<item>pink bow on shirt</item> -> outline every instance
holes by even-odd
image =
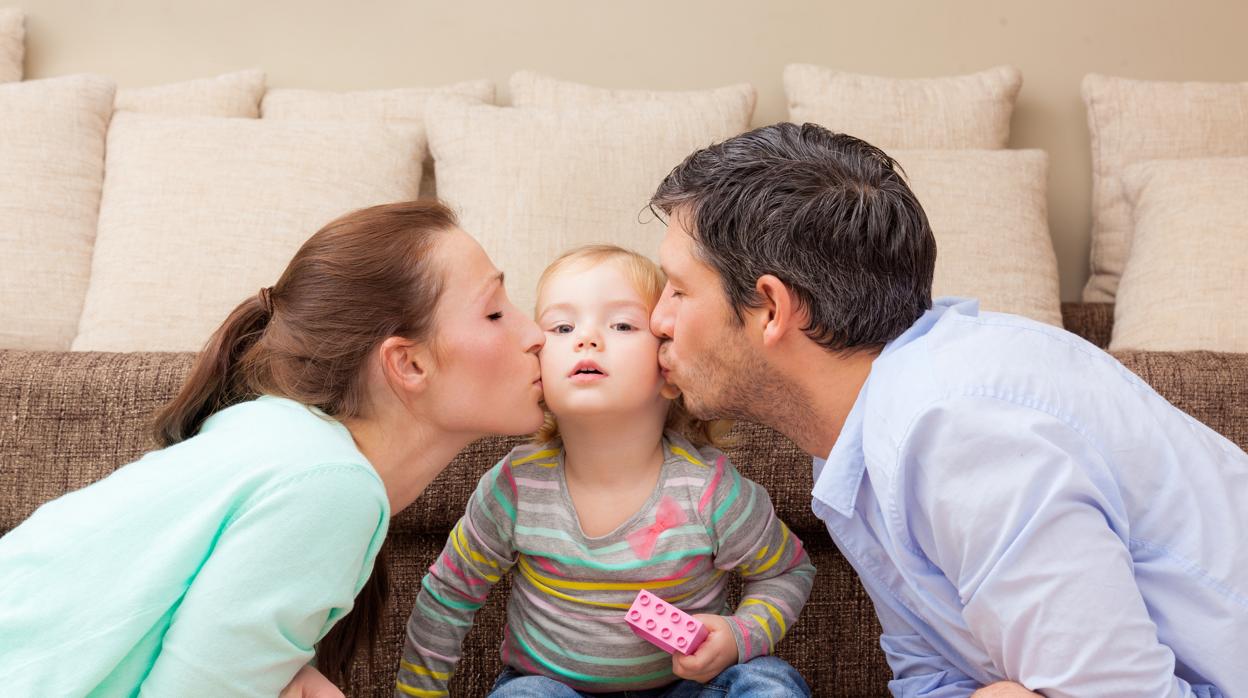
[[[649,559],[652,555],[659,536],[663,531],[683,524],[687,522],[686,514],[676,501],[669,496],[665,495],[661,499],[657,507],[654,524],[632,533],[628,534],[627,539],[635,554],[641,559]]]

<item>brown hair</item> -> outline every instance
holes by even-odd
[[[224,408],[266,394],[292,399],[340,419],[359,415],[366,401],[362,376],[366,358],[380,342],[394,335],[422,341],[431,338],[434,311],[443,286],[442,275],[430,258],[439,233],[458,226],[454,214],[438,201],[414,201],[376,206],[349,213],[326,225],[300,247],[275,285],[240,303],[209,339],[176,398],[158,413],[154,429],[158,444],[167,447],[194,436],[209,416]],[[372,575],[362,589],[351,612],[339,621],[317,646],[317,668],[332,681],[343,683],[360,648],[365,646],[370,666],[388,592],[386,544],[376,558]]]
[[[560,271],[577,263],[594,266],[606,263],[617,263],[651,312],[657,304],[667,281],[664,273],[653,261],[643,255],[618,246],[605,244],[590,244],[566,251],[549,264],[542,273],[537,284],[537,293],[539,297],[546,283]],[[696,446],[712,445],[723,446],[733,423],[729,420],[699,420],[688,412],[682,396],[673,400],[667,416],[665,428],[681,434]],[[532,438],[539,444],[559,440],[559,430],[556,417],[546,409],[544,424]]]

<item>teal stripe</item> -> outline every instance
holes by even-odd
[[[573,538],[567,531],[544,527],[535,527],[518,525],[514,528],[516,533],[560,540],[576,547],[585,555],[604,555],[631,550],[631,546],[626,540],[597,549],[591,549]],[[678,527],[666,529],[659,534],[658,538],[663,539],[686,534],[703,534],[706,529],[697,525],[686,525]]]
[[[500,465],[494,478],[492,488],[493,495],[508,515],[513,523],[516,519],[516,512],[513,506],[506,498],[499,486],[499,481],[501,478],[502,470]]]
[[[750,498],[747,504],[745,511],[740,515],[720,538],[722,540],[731,540],[734,533],[745,521],[749,520],[757,494],[757,488],[750,488]]]
[[[734,468],[733,475],[733,485],[726,499],[716,510],[712,516],[712,525],[716,524],[729,507],[733,504],[739,495],[740,485],[740,477]]]
[[[592,664],[615,666],[635,666],[660,661],[670,656],[665,652],[659,652],[635,658],[612,658],[589,655],[561,648],[547,638],[531,623],[525,622],[524,626],[527,632],[544,647],[549,650],[567,657],[575,661]]]
[[[428,606],[428,600],[422,597],[418,596],[417,605],[421,607],[421,611],[425,616],[446,624],[459,627],[468,628],[472,627],[472,622],[446,615]]]
[[[588,683],[626,683],[646,681],[652,679],[672,677],[670,668],[649,674],[626,677],[602,677],[579,673],[554,665],[535,653],[530,645],[517,633],[513,629],[512,636],[521,647],[529,658],[537,662],[553,673],[577,681]]]
[[[428,580],[428,574],[421,582],[423,588],[436,600],[444,606],[450,608],[475,611],[481,607],[484,603],[476,603],[452,600],[445,597],[439,594],[433,589]]]
[[[566,565],[602,571],[619,571],[645,568],[656,563],[695,557],[701,555],[709,555],[714,551],[708,546],[698,548],[672,552],[660,555],[644,560],[639,560],[616,563],[601,563],[539,551],[519,550],[518,552],[534,557],[542,557],[554,560]]]

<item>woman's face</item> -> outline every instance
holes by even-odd
[[[444,430],[474,437],[490,434],[519,435],[536,431],[543,422],[541,375],[537,356],[545,337],[532,319],[515,308],[506,295],[501,274],[475,239],[457,228],[441,236],[433,254],[444,276],[444,287],[434,316],[434,365],[429,384],[429,394],[436,409],[435,418]]]

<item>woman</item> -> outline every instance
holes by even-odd
[[[444,206],[433,201],[376,206],[346,215],[317,232],[298,251],[277,283],[240,304],[211,338],[178,396],[157,417],[156,434],[163,447],[84,489],[49,502],[0,541],[0,670],[6,695],[231,695],[275,695],[299,672],[298,687],[315,687],[321,676],[305,665],[316,651],[318,668],[331,679],[341,675],[359,646],[375,637],[384,599],[385,565],[380,550],[391,514],[409,506],[464,445],[484,435],[532,433],[543,421],[537,352],[544,339],[534,322],[509,304],[498,269]],[[334,626],[351,609],[358,593],[361,603],[347,622]]]

